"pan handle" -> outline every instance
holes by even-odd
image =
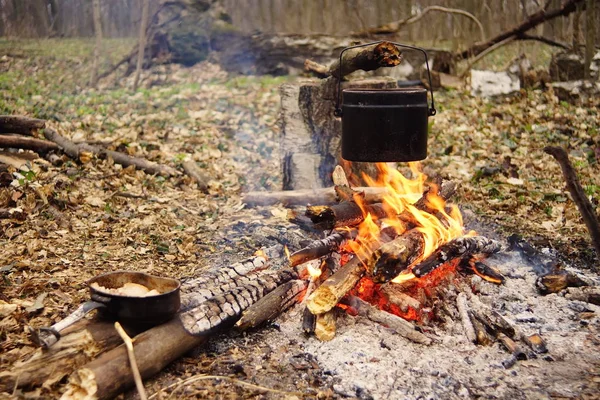
[[[62,337],[60,332],[82,319],[90,312],[95,309],[101,308],[105,308],[106,304],[96,301],[87,301],[81,305],[72,313],[64,319],[49,327],[44,327],[36,329],[29,327],[30,335],[31,340],[37,345],[45,349],[46,349],[55,344]]]

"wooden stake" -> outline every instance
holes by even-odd
[[[147,400],[147,397],[140,374],[136,360],[132,340],[122,328],[119,322],[115,322],[114,326],[120,336],[124,342],[126,347],[128,356],[136,387],[141,399],[143,400]]]

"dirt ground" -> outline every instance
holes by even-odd
[[[193,67],[157,66],[145,72],[141,90],[132,92],[130,79],[108,78],[97,90],[86,87],[91,49],[88,42],[68,41],[56,42],[0,41],[0,114],[16,114],[48,119],[48,125],[75,142],[92,142],[178,168],[185,159],[195,160],[209,178],[207,193],[202,193],[186,175],[166,179],[97,159],[71,160],[65,157],[60,167],[38,157],[18,172],[13,168],[0,184],[0,208],[9,209],[12,217],[0,220],[0,370],[6,370],[34,350],[25,332],[25,326],[47,326],[63,318],[87,297],[85,281],[100,273],[127,269],[183,279],[248,257],[260,247],[289,241],[290,227],[283,206],[250,208],[243,204],[241,194],[251,190],[279,191],[282,182],[279,166],[278,86],[294,77],[229,77],[214,64],[204,63]],[[559,102],[550,91],[532,90],[493,100],[479,99],[459,90],[436,93],[439,114],[432,119],[429,156],[422,164],[425,171],[457,181],[461,185],[455,202],[501,239],[516,232],[538,247],[546,249],[568,266],[594,280],[599,262],[578,211],[568,194],[558,164],[541,150],[548,145],[565,146],[597,214],[600,196],[600,123],[598,103],[582,107]],[[336,369],[322,357],[331,349],[296,334],[291,313],[273,325],[243,335],[225,334],[176,362],[145,384],[153,398],[398,398],[506,398],[524,395],[528,398],[597,398],[600,372],[597,357],[575,359],[566,353],[570,333],[579,341],[575,356],[598,350],[598,309],[591,307],[592,317],[583,323],[568,310],[533,327],[543,330],[556,323],[563,329],[553,342],[566,364],[558,370],[542,365],[542,359],[518,370],[527,382],[526,369],[542,371],[528,387],[544,388],[548,379],[566,385],[567,390],[500,390],[496,396],[490,388],[505,387],[502,380],[487,383],[433,379],[422,365],[406,373],[421,385],[455,385],[455,391],[410,391],[398,383],[403,373],[385,374],[387,397],[371,385],[358,383],[355,390],[344,380],[349,360],[339,360],[345,367]],[[357,340],[351,347],[362,347],[368,335],[390,336],[380,328],[345,317],[339,341]],[[453,345],[466,346],[460,362],[461,366],[472,353],[495,365],[506,355],[496,346],[482,352],[467,345],[455,325],[447,327]],[[364,355],[368,358],[398,359],[397,369],[409,368],[410,360],[429,350],[408,345],[406,352]],[[533,302],[549,302],[548,307],[570,307],[562,296],[548,299],[533,295],[518,301],[523,310],[510,310],[510,315],[531,312]],[[532,289],[532,274],[519,265],[508,264],[519,282],[506,289],[512,293]],[[62,389],[60,384],[46,391],[4,393],[0,396],[55,398]],[[437,377],[452,370],[448,352],[440,351],[441,362]],[[577,379],[564,372],[570,369],[577,372]],[[497,371],[504,377],[516,371]],[[137,394],[130,392],[124,398],[136,398]]]

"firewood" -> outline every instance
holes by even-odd
[[[52,129],[48,128],[44,130],[44,136],[49,140],[57,144],[63,151],[66,154],[73,159],[78,160],[83,156],[94,154],[102,158],[112,158],[115,163],[125,166],[133,166],[144,171],[149,174],[154,174],[169,177],[180,175],[180,172],[175,169],[165,165],[157,164],[141,158],[134,157],[118,152],[104,149],[99,147],[86,144],[76,144],[65,138]]]
[[[308,309],[314,314],[322,314],[332,309],[356,284],[365,272],[365,266],[358,257],[354,257],[331,276],[313,292],[308,299],[307,304]]]
[[[400,335],[416,343],[429,345],[432,341],[429,337],[416,330],[414,325],[410,322],[393,314],[386,312],[375,307],[358,297],[353,296],[350,300],[354,309],[357,311],[358,315],[362,316],[370,320],[381,324],[391,329]]]
[[[227,267],[205,274],[193,279],[184,282],[181,287],[181,311],[185,311],[196,307],[207,300],[221,294],[238,286],[242,286],[250,282],[242,278],[249,274],[265,269],[267,265],[267,259],[262,256],[253,256],[243,261],[235,263]]]
[[[285,206],[297,206],[309,204],[324,204],[322,205],[335,204],[339,201],[334,187],[328,188],[312,189],[292,190],[269,192],[251,192],[245,193],[242,197],[242,201],[249,206],[263,206],[274,205],[279,203]],[[365,193],[365,203],[380,202],[387,191],[385,187],[357,187],[353,190]]]
[[[562,270],[556,273],[542,276],[536,280],[536,286],[539,292],[544,295],[553,293],[557,293],[569,287],[581,287],[586,286],[589,284],[576,275],[567,271]]]
[[[14,363],[10,370],[0,372],[0,391],[12,392],[15,387],[30,389],[44,385],[50,387],[59,382],[66,376],[92,359],[98,354],[116,347],[122,342],[111,322],[97,321],[85,319],[64,330],[61,339],[52,347],[46,350],[38,348],[32,355],[28,354],[26,360]],[[141,331],[126,327],[129,334],[134,334]]]
[[[121,326],[119,322],[115,322],[114,326],[119,335],[122,339],[125,345],[127,352],[136,387],[141,400],[147,400],[147,397],[137,363],[133,347],[133,343],[131,338],[124,330]]]
[[[506,278],[497,270],[480,261],[478,261],[476,256],[466,256],[468,257],[463,257],[457,266],[457,271],[464,274],[475,274],[481,277],[485,280],[497,284],[503,284]]]
[[[34,132],[40,129],[44,128],[46,122],[45,120],[30,118],[28,117],[18,116],[0,115],[0,133],[10,133],[21,134],[25,135],[32,136]]]
[[[486,327],[474,314],[473,310],[469,310],[468,312],[470,319],[472,325],[475,331],[476,343],[482,345],[491,345],[494,341],[493,337],[487,332]]]
[[[460,237],[440,246],[436,251],[412,269],[413,274],[419,278],[429,273],[436,268],[453,259],[467,256],[475,254],[482,254],[489,255],[501,251],[503,248],[499,242],[482,236],[474,236],[470,237]]]
[[[75,394],[80,398],[95,398],[101,400],[112,399],[134,385],[134,378],[130,368],[126,349],[123,345],[104,353],[94,360],[82,366],[71,375],[63,398],[75,398]],[[174,317],[171,321],[153,328],[135,337],[133,345],[137,363],[142,378],[146,379],[156,374],[169,364],[194,348],[206,342],[208,336],[194,336],[189,334],[178,319]]]
[[[409,311],[409,307],[415,310],[420,310],[422,306],[421,302],[405,293],[394,283],[390,283],[381,285],[380,289],[381,293],[385,295],[390,303],[395,305],[399,307],[402,312],[405,313]]]
[[[381,67],[391,67],[399,65],[402,59],[401,53],[395,45],[389,42],[381,42],[369,46],[350,49],[343,54],[341,62],[337,59],[329,68],[329,75],[339,79],[349,74],[358,70],[369,71],[375,70]]]
[[[243,312],[241,317],[235,325],[237,329],[242,331],[259,326],[265,322],[273,320],[281,313],[296,303],[299,297],[307,287],[306,281],[302,280],[292,280],[281,285],[258,301]]]
[[[327,78],[329,75],[329,70],[327,66],[318,63],[312,60],[306,59],[304,63],[304,70],[308,72],[313,72],[317,77],[322,78]]]
[[[424,243],[422,233],[413,229],[403,234],[391,241],[383,244],[374,252],[372,257],[367,262],[367,269],[375,282],[386,282],[394,278],[401,272],[407,268],[414,260],[422,254]]]
[[[588,198],[577,177],[577,175],[571,163],[565,150],[561,147],[555,147],[549,146],[544,148],[545,152],[553,156],[560,165],[566,184],[568,190],[579,211],[591,237],[592,244],[596,251],[597,257],[600,258],[600,224],[594,208]]]
[[[538,334],[531,334],[533,335],[525,336],[522,338],[525,343],[536,353],[541,354],[547,353],[548,351],[546,344],[542,337]]]
[[[335,186],[339,186],[350,187],[348,180],[343,168],[339,165],[337,165],[334,169],[333,173],[332,174],[332,180]]]
[[[200,170],[195,161],[189,160],[183,162],[182,166],[186,174],[192,178],[197,184],[199,190],[206,193],[208,189],[208,177]]]
[[[58,145],[50,141],[18,136],[0,135],[0,148],[7,148],[20,149],[31,150],[43,155],[51,151],[59,149]]]
[[[386,216],[386,211],[381,203],[366,204],[364,207],[365,212],[358,204],[353,201],[349,201],[330,206],[307,206],[306,215],[316,224],[325,230],[342,227],[359,225],[364,219],[365,213],[368,213],[377,218],[382,218]]]
[[[336,323],[337,311],[335,307],[327,312],[315,316],[315,324],[314,333],[317,338],[321,341],[328,341],[332,340],[335,336],[336,332]]]
[[[203,335],[211,333],[228,325],[237,321],[244,310],[254,304],[265,295],[275,289],[277,286],[293,279],[297,279],[297,274],[294,270],[285,269],[273,273],[260,275],[255,275],[248,284],[234,288],[220,295],[209,299],[202,303],[198,306],[180,314],[179,317],[187,332],[193,335]]]
[[[296,266],[311,260],[317,259],[330,253],[338,249],[345,241],[355,239],[357,234],[357,229],[350,229],[346,230],[342,230],[336,231],[330,235],[322,239],[316,240],[312,242],[302,249],[295,252],[290,255],[290,266]]]
[[[483,308],[480,303],[479,307],[476,306],[470,310],[470,314],[472,323],[474,318],[481,322],[492,336],[497,336],[500,332],[512,338],[516,336],[516,330],[512,324],[495,311]]]
[[[468,340],[473,343],[477,343],[477,337],[472,323],[469,314],[470,307],[469,309],[467,298],[465,294],[461,292],[457,297],[457,306],[465,334]]]
[[[305,308],[303,312],[302,321],[302,330],[307,334],[313,334],[315,330],[316,326],[316,315],[310,312],[309,308]]]

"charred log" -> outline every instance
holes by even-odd
[[[543,354],[548,352],[547,346],[543,338],[538,334],[531,334],[533,335],[523,337],[523,341],[536,353],[539,354]]]
[[[536,286],[539,292],[544,295],[560,292],[568,287],[579,287],[586,286],[589,284],[574,274],[566,271],[559,271],[558,273],[545,275],[536,280]]]
[[[307,207],[306,215],[317,225],[323,229],[330,229],[348,226],[354,226],[360,224],[364,219],[364,213],[360,206],[354,202],[344,202],[339,204],[331,206],[311,206]],[[372,204],[364,205],[365,213],[369,213],[377,218],[382,218],[386,216],[386,212],[382,203],[378,203]]]
[[[399,273],[403,271],[416,259],[422,254],[423,250],[424,242],[422,233],[413,229],[401,235],[392,241],[385,243],[374,252],[372,257],[367,261],[367,269],[375,282],[386,282],[396,277]]]
[[[475,274],[481,277],[485,280],[497,284],[503,284],[505,281],[505,277],[497,270],[480,261],[478,261],[477,257],[470,257],[468,256],[461,259],[457,266],[457,271],[464,274],[470,275]]]
[[[316,259],[326,255],[338,249],[345,241],[354,239],[358,232],[354,229],[349,230],[343,230],[337,231],[330,235],[322,239],[314,241],[304,248],[295,252],[290,255],[290,266],[296,266],[308,261]]]

